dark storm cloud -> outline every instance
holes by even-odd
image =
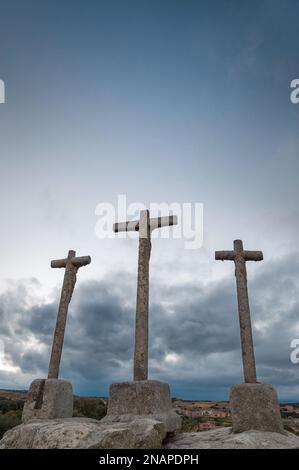
[[[187,354],[197,352],[201,354],[206,354],[217,351],[220,352],[231,351],[238,348],[238,333],[237,324],[234,317],[234,304],[235,300],[232,282],[226,281],[205,289],[197,285],[185,286],[176,286],[163,293],[173,301],[173,313],[169,315],[165,309],[159,305],[158,301],[152,305],[153,315],[152,333],[155,338],[160,338],[160,350],[165,352],[169,349],[178,353]],[[187,296],[178,301],[176,297],[179,296],[178,289],[183,291],[186,289]]]
[[[230,277],[207,285],[183,284],[160,287],[153,279],[151,293],[150,337],[150,376],[171,382],[174,395],[198,398],[225,398],[230,384],[242,381],[240,343],[233,269]],[[103,281],[90,281],[77,285],[70,309],[64,347],[61,374],[73,380],[76,392],[106,394],[108,385],[111,381],[131,379],[134,333],[135,277],[116,275]],[[270,382],[279,388],[281,398],[293,398],[299,395],[298,380],[299,367],[290,362],[290,341],[299,336],[299,296],[298,292],[299,266],[296,253],[286,258],[275,260],[261,266],[256,277],[251,278],[249,269],[249,283],[258,374],[261,381]],[[0,336],[5,342],[7,360],[13,365],[19,366],[24,385],[28,385],[26,377],[45,376],[47,368],[52,336],[55,323],[59,291],[55,295],[55,302],[27,307],[23,300],[33,286],[20,283],[0,297]],[[7,371],[3,379],[7,384]]]

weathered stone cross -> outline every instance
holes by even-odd
[[[234,251],[215,251],[215,260],[230,260],[235,262],[235,270],[237,289],[238,306],[240,326],[241,342],[243,366],[245,382],[248,383],[255,383],[257,382],[255,361],[250,314],[247,283],[246,261],[259,261],[263,260],[263,253],[260,251],[244,251],[243,246],[243,242],[240,240],[234,240]]]
[[[151,233],[154,229],[177,224],[177,216],[171,216],[151,218],[148,210],[142,210],[140,213],[140,220],[120,223],[114,223],[113,228],[114,232],[129,231],[139,231],[138,275],[137,286],[136,320],[135,331],[134,373],[134,381],[148,380],[148,318],[149,296],[149,263],[151,248]]]
[[[59,375],[59,370],[64,338],[68,307],[72,296],[76,281],[76,274],[79,268],[89,264],[91,260],[90,256],[76,257],[76,251],[69,250],[67,259],[52,260],[51,263],[51,268],[65,268],[65,272],[64,277],[57,319],[54,335],[51,356],[49,365],[48,378],[51,379],[57,379]]]

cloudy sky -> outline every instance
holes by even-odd
[[[91,255],[92,264],[81,269],[70,309],[60,375],[71,380],[76,393],[107,395],[110,382],[131,379],[132,369],[138,240],[98,237],[96,229],[99,218],[96,208],[103,202],[116,206],[118,195],[126,195],[127,203],[202,203],[204,208],[203,246],[190,251],[182,239],[153,239],[151,265],[150,334],[150,377],[170,382],[174,396],[198,399],[227,399],[230,384],[242,382],[240,346],[233,263],[214,262],[214,250],[231,249],[234,238],[242,238],[247,249],[264,251],[264,262],[247,264],[258,380],[276,385],[281,400],[299,400],[299,365],[290,363],[291,340],[299,337],[299,258],[298,235],[299,106],[290,102],[290,82],[299,77],[298,54],[298,28],[299,4],[297,0],[253,0],[247,3],[234,0],[61,0],[0,0],[0,78],[6,85],[6,104],[0,104],[1,193],[0,337],[6,353],[0,364],[0,388],[27,388],[33,378],[46,376],[63,272],[49,268],[51,259],[64,257],[71,248],[79,255]]]

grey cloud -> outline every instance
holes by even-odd
[[[242,381],[241,356],[234,276],[205,286],[194,284],[178,284],[171,286],[159,286],[153,278],[151,288],[150,337],[150,376],[170,382],[175,395],[190,398],[226,398],[230,384]],[[102,281],[78,282],[70,309],[64,346],[61,375],[71,379],[77,393],[89,393],[106,394],[108,385],[113,381],[131,379],[134,335],[135,277],[117,273]],[[260,380],[275,384],[284,400],[299,394],[298,379],[299,367],[290,362],[290,342],[299,332],[295,327],[299,322],[299,297],[298,293],[299,265],[296,253],[286,258],[270,261],[261,265],[255,277],[251,278],[249,269],[249,285],[258,375]],[[57,291],[55,302],[25,308],[22,299],[28,289],[25,284],[0,296],[0,314],[1,318],[0,337],[5,341],[7,358],[21,370],[19,382],[27,386],[28,377],[46,375],[52,336],[55,323],[59,293]],[[0,380],[7,385],[7,372],[0,372]],[[167,356],[172,354],[174,359],[167,360]],[[32,348],[27,346],[34,339]],[[11,381],[16,382],[14,373]]]

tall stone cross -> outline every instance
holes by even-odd
[[[256,383],[257,381],[255,361],[250,314],[249,300],[248,295],[247,282],[246,261],[259,261],[263,260],[263,253],[260,251],[244,251],[243,246],[243,242],[240,240],[234,240],[234,251],[215,251],[215,260],[230,260],[235,262],[235,272],[237,288],[238,309],[239,313],[240,328],[242,355],[245,383]]]
[[[139,231],[138,275],[137,286],[136,320],[135,331],[134,373],[134,381],[148,380],[148,321],[149,299],[149,264],[151,248],[151,232],[155,229],[167,226],[177,225],[177,216],[171,216],[151,218],[148,210],[142,210],[140,213],[140,220],[120,223],[114,223],[113,228],[114,232],[131,231]]]
[[[51,261],[51,268],[65,268],[65,271],[58,312],[57,320],[54,335],[51,356],[49,365],[48,376],[49,379],[57,379],[59,375],[59,371],[63,345],[66,324],[68,308],[74,289],[76,281],[76,275],[79,268],[89,264],[91,260],[90,256],[76,257],[76,252],[71,249],[68,253],[68,258]]]

